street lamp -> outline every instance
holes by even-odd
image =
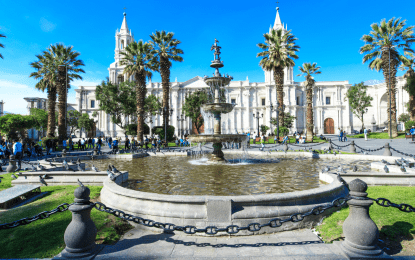
[[[257,119],[257,124],[258,136],[260,136],[259,129],[259,119],[262,118],[263,118],[263,114],[262,113],[260,117],[259,112],[258,113],[257,111],[256,116],[254,112],[253,117]]]
[[[391,80],[390,73],[390,55],[391,49],[386,46],[382,47],[382,52],[387,51],[388,51],[389,57],[389,77],[388,81],[389,97],[389,131],[390,139],[392,139],[392,120],[391,115],[392,117],[391,108],[391,97],[392,93],[390,81]]]
[[[272,113],[274,110],[274,108],[271,102],[270,107],[270,127],[271,135],[273,133],[272,130],[272,122],[271,124],[272,118]]]

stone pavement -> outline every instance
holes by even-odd
[[[347,259],[336,247],[330,244],[324,244],[311,230],[305,229],[294,231],[289,231],[272,234],[249,236],[228,236],[214,237],[188,236],[184,234],[177,234],[155,233],[137,228],[126,233],[122,239],[116,244],[112,246],[106,246],[94,259],[98,260],[111,259],[204,259],[208,258],[221,259],[236,259],[240,260],[251,259],[268,259],[272,258],[283,259],[313,259],[317,260],[330,259]]]

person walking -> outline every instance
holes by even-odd
[[[343,130],[343,141],[346,142],[347,141],[347,137],[346,132],[347,131]]]
[[[364,133],[365,141],[369,140],[367,138],[367,130],[368,129],[364,128]]]
[[[113,141],[111,136],[110,138],[109,136],[108,140],[108,144],[110,149],[111,149],[112,141]]]
[[[343,132],[344,131],[340,130],[339,139],[340,142],[343,142]]]
[[[100,153],[101,150],[102,142],[101,137],[99,137],[97,143],[97,148]]]
[[[14,144],[13,145],[13,153],[15,157],[15,160],[19,161],[17,162],[18,166],[18,170],[22,169],[21,168],[21,163],[23,148],[22,144],[16,139]]]
[[[130,141],[127,136],[125,143],[125,149],[130,149]]]
[[[412,126],[410,130],[411,138],[412,136],[412,141],[414,141],[415,135],[415,126]]]

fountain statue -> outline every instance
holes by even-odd
[[[209,102],[201,107],[205,112],[212,113],[214,120],[214,129],[213,134],[193,135],[189,136],[189,139],[193,142],[199,143],[204,142],[212,142],[214,150],[208,163],[226,163],[222,149],[222,142],[245,142],[247,137],[246,135],[230,134],[221,134],[221,114],[230,112],[234,109],[234,104],[224,102],[224,87],[229,85],[230,81],[234,78],[228,75],[221,75],[218,69],[223,67],[223,61],[220,60],[220,51],[221,47],[216,43],[220,42],[215,38],[215,42],[210,49],[214,51],[214,59],[211,63],[210,67],[214,68],[215,72],[212,77],[205,76],[204,79],[205,83],[210,87],[210,92],[213,99],[210,104]]]

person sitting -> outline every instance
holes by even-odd
[[[296,142],[298,145],[300,137],[298,133],[296,135]]]
[[[321,133],[319,137],[321,140],[326,140],[326,139]]]
[[[302,144],[306,143],[305,142],[305,138],[304,137],[300,137],[299,143]]]
[[[176,138],[175,142],[176,146],[177,147],[178,147],[180,143],[178,139]]]
[[[289,137],[288,139],[288,135],[286,135],[283,139],[283,144],[288,143]]]
[[[415,126],[412,126],[410,130],[410,133],[412,137],[412,141],[414,141],[415,137]]]

